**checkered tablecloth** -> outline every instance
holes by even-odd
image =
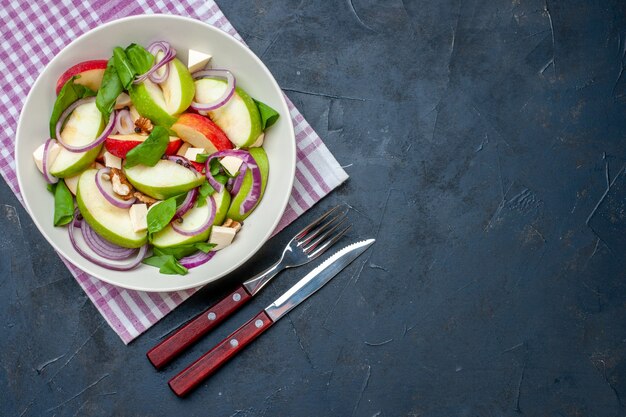
[[[30,87],[46,64],[66,45],[83,33],[105,22],[131,15],[161,13],[187,16],[209,23],[243,41],[213,0],[175,2],[134,0],[85,2],[76,0],[60,0],[48,2],[1,0],[0,19],[3,23],[0,53],[0,64],[4,78],[0,100],[0,125],[4,126],[0,133],[0,173],[23,204],[15,173],[14,143],[19,115]],[[151,293],[127,290],[97,280],[63,259],[70,271],[108,323],[124,342],[128,343],[146,330],[192,295],[197,289],[167,293]],[[288,101],[290,113],[295,130],[297,145],[297,163],[294,187],[286,211],[275,232],[281,230],[341,183],[347,179],[347,175],[298,110]]]

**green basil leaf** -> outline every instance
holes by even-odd
[[[216,244],[209,243],[205,242],[198,242],[193,244],[197,249],[205,253],[207,253],[211,251],[216,245]]]
[[[224,185],[228,182],[229,178],[230,177],[224,174],[217,174],[219,175],[214,175],[214,179],[218,182]]]
[[[253,99],[256,104],[260,114],[261,118],[261,125],[263,131],[273,125],[277,121],[280,116],[278,112],[269,106],[262,102]]]
[[[125,50],[120,47],[115,47],[113,51],[113,57],[115,68],[122,85],[125,90],[128,90],[135,78],[137,71],[134,67],[131,62],[126,55]]]
[[[215,193],[215,189],[209,184],[207,180],[205,180],[199,188],[199,193],[198,197],[196,201],[196,205],[197,207],[201,207],[207,204],[206,202],[206,198],[211,195]]]
[[[148,232],[151,233],[155,233],[161,230],[167,226],[173,218],[176,211],[176,200],[174,196],[152,207],[148,212],[147,216]]]
[[[79,84],[75,84],[74,81],[80,76],[73,76],[64,84],[57,97],[53,109],[49,126],[51,138],[56,138],[56,125],[61,115],[71,104],[80,99],[96,95],[96,93],[86,87]]]
[[[140,164],[152,167],[160,160],[166,149],[169,143],[169,135],[167,130],[160,126],[155,126],[146,140],[139,145],[130,150],[126,155],[125,167],[131,167]]]
[[[73,196],[67,187],[64,181],[60,180],[57,184],[54,190],[54,226],[61,226],[69,223],[73,219],[74,209],[74,203]]]
[[[104,72],[102,82],[97,94],[96,101],[96,105],[105,118],[105,122],[107,122],[112,111],[117,98],[123,90],[122,84],[115,68],[114,58],[113,57],[107,62],[107,66]]]
[[[219,158],[215,158],[210,161],[209,166],[211,175],[215,176],[219,174],[222,167],[218,159]]]
[[[185,275],[188,273],[188,269],[179,264],[175,257],[171,255],[156,255],[144,259],[142,263],[153,266],[158,267],[160,273],[172,275]]]
[[[164,248],[153,248],[154,254],[158,256],[166,256],[171,255],[177,260],[182,258],[193,254],[200,251],[207,253],[217,245],[204,242],[198,242],[191,244],[185,244],[172,247]]]
[[[205,163],[207,159],[212,155],[210,154],[198,154],[197,153],[195,162],[201,163]]]
[[[217,157],[216,159],[211,160],[210,164],[210,168],[209,170],[212,176],[218,175],[222,167]],[[197,154],[195,162],[201,163],[205,163],[212,154]]]
[[[147,72],[153,65],[156,58],[144,48],[140,45],[138,45],[133,43],[125,49],[126,56],[135,70],[137,74],[143,74]]]

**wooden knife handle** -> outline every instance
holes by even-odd
[[[183,351],[202,337],[233,313],[240,308],[253,297],[240,285],[236,290],[211,307],[207,309],[179,328],[164,340],[147,352],[147,356],[150,361],[158,370],[175,358]]]
[[[216,346],[170,380],[168,384],[172,390],[177,396],[182,397],[186,395],[195,388],[205,379],[212,374],[236,354],[273,324],[271,318],[263,310],[257,315],[227,337]]]

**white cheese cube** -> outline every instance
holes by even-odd
[[[64,180],[66,185],[72,194],[76,195],[77,192],[78,182],[81,174],[80,174],[70,177],[65,177]]]
[[[129,213],[132,227],[135,232],[141,232],[147,230],[147,214],[148,210],[146,204],[134,204],[129,208]]]
[[[204,69],[212,58],[212,56],[195,50],[189,49],[188,58],[188,68],[191,73]]]
[[[250,146],[253,147],[260,147],[262,146],[264,142],[264,138],[265,134],[263,133],[261,133],[254,143]]]
[[[40,145],[33,153],[33,158],[37,167],[39,171],[43,173],[43,156],[45,144]],[[49,169],[58,155],[62,148],[61,146],[54,142],[50,147],[48,154],[48,158],[47,165],[48,169]]]
[[[184,154],[185,158],[195,162],[196,160],[197,155],[206,153],[206,150],[203,148],[199,148],[189,147]]]
[[[112,168],[122,169],[122,159],[112,154],[107,151],[105,151],[103,155],[104,162],[104,166]]]
[[[231,244],[236,234],[236,229],[232,228],[220,226],[213,226],[211,232],[209,243],[217,245],[212,250],[219,250]]]
[[[185,156],[185,154],[187,151],[191,146],[188,142],[183,142],[183,143],[179,149],[176,154],[179,156]]]
[[[93,168],[98,169],[102,169],[106,167],[98,162],[94,162],[93,164]]]
[[[232,176],[236,175],[243,162],[243,160],[237,157],[231,156],[227,156],[220,160],[221,164],[228,173]]]

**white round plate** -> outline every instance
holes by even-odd
[[[193,19],[166,15],[147,15],[130,17],[110,22],[88,32],[72,42],[50,62],[32,86],[19,119],[16,140],[16,165],[18,182],[28,211],[42,234],[59,253],[88,274],[120,287],[145,291],[172,291],[201,286],[222,277],[241,265],[260,249],[277,225],[288,202],[295,174],[296,156],[295,137],[287,105],[281,90],[269,71],[256,55],[236,39],[216,28]],[[67,227],[53,227],[54,198],[46,189],[46,183],[32,160],[32,152],[49,137],[48,125],[55,98],[55,87],[58,77],[69,67],[84,60],[109,58],[115,45],[124,47],[133,42],[146,46],[156,40],[166,40],[175,48],[181,61],[186,62],[188,48],[211,54],[213,67],[230,69],[235,75],[238,85],[245,89],[251,96],[268,104],[280,113],[280,119],[267,132],[264,147],[269,158],[270,170],[265,196],[256,209],[248,218],[233,244],[219,252],[210,262],[190,270],[186,276],[160,274],[156,268],[144,264],[131,271],[120,272],[107,270],[86,260],[75,251],[69,241]]]

